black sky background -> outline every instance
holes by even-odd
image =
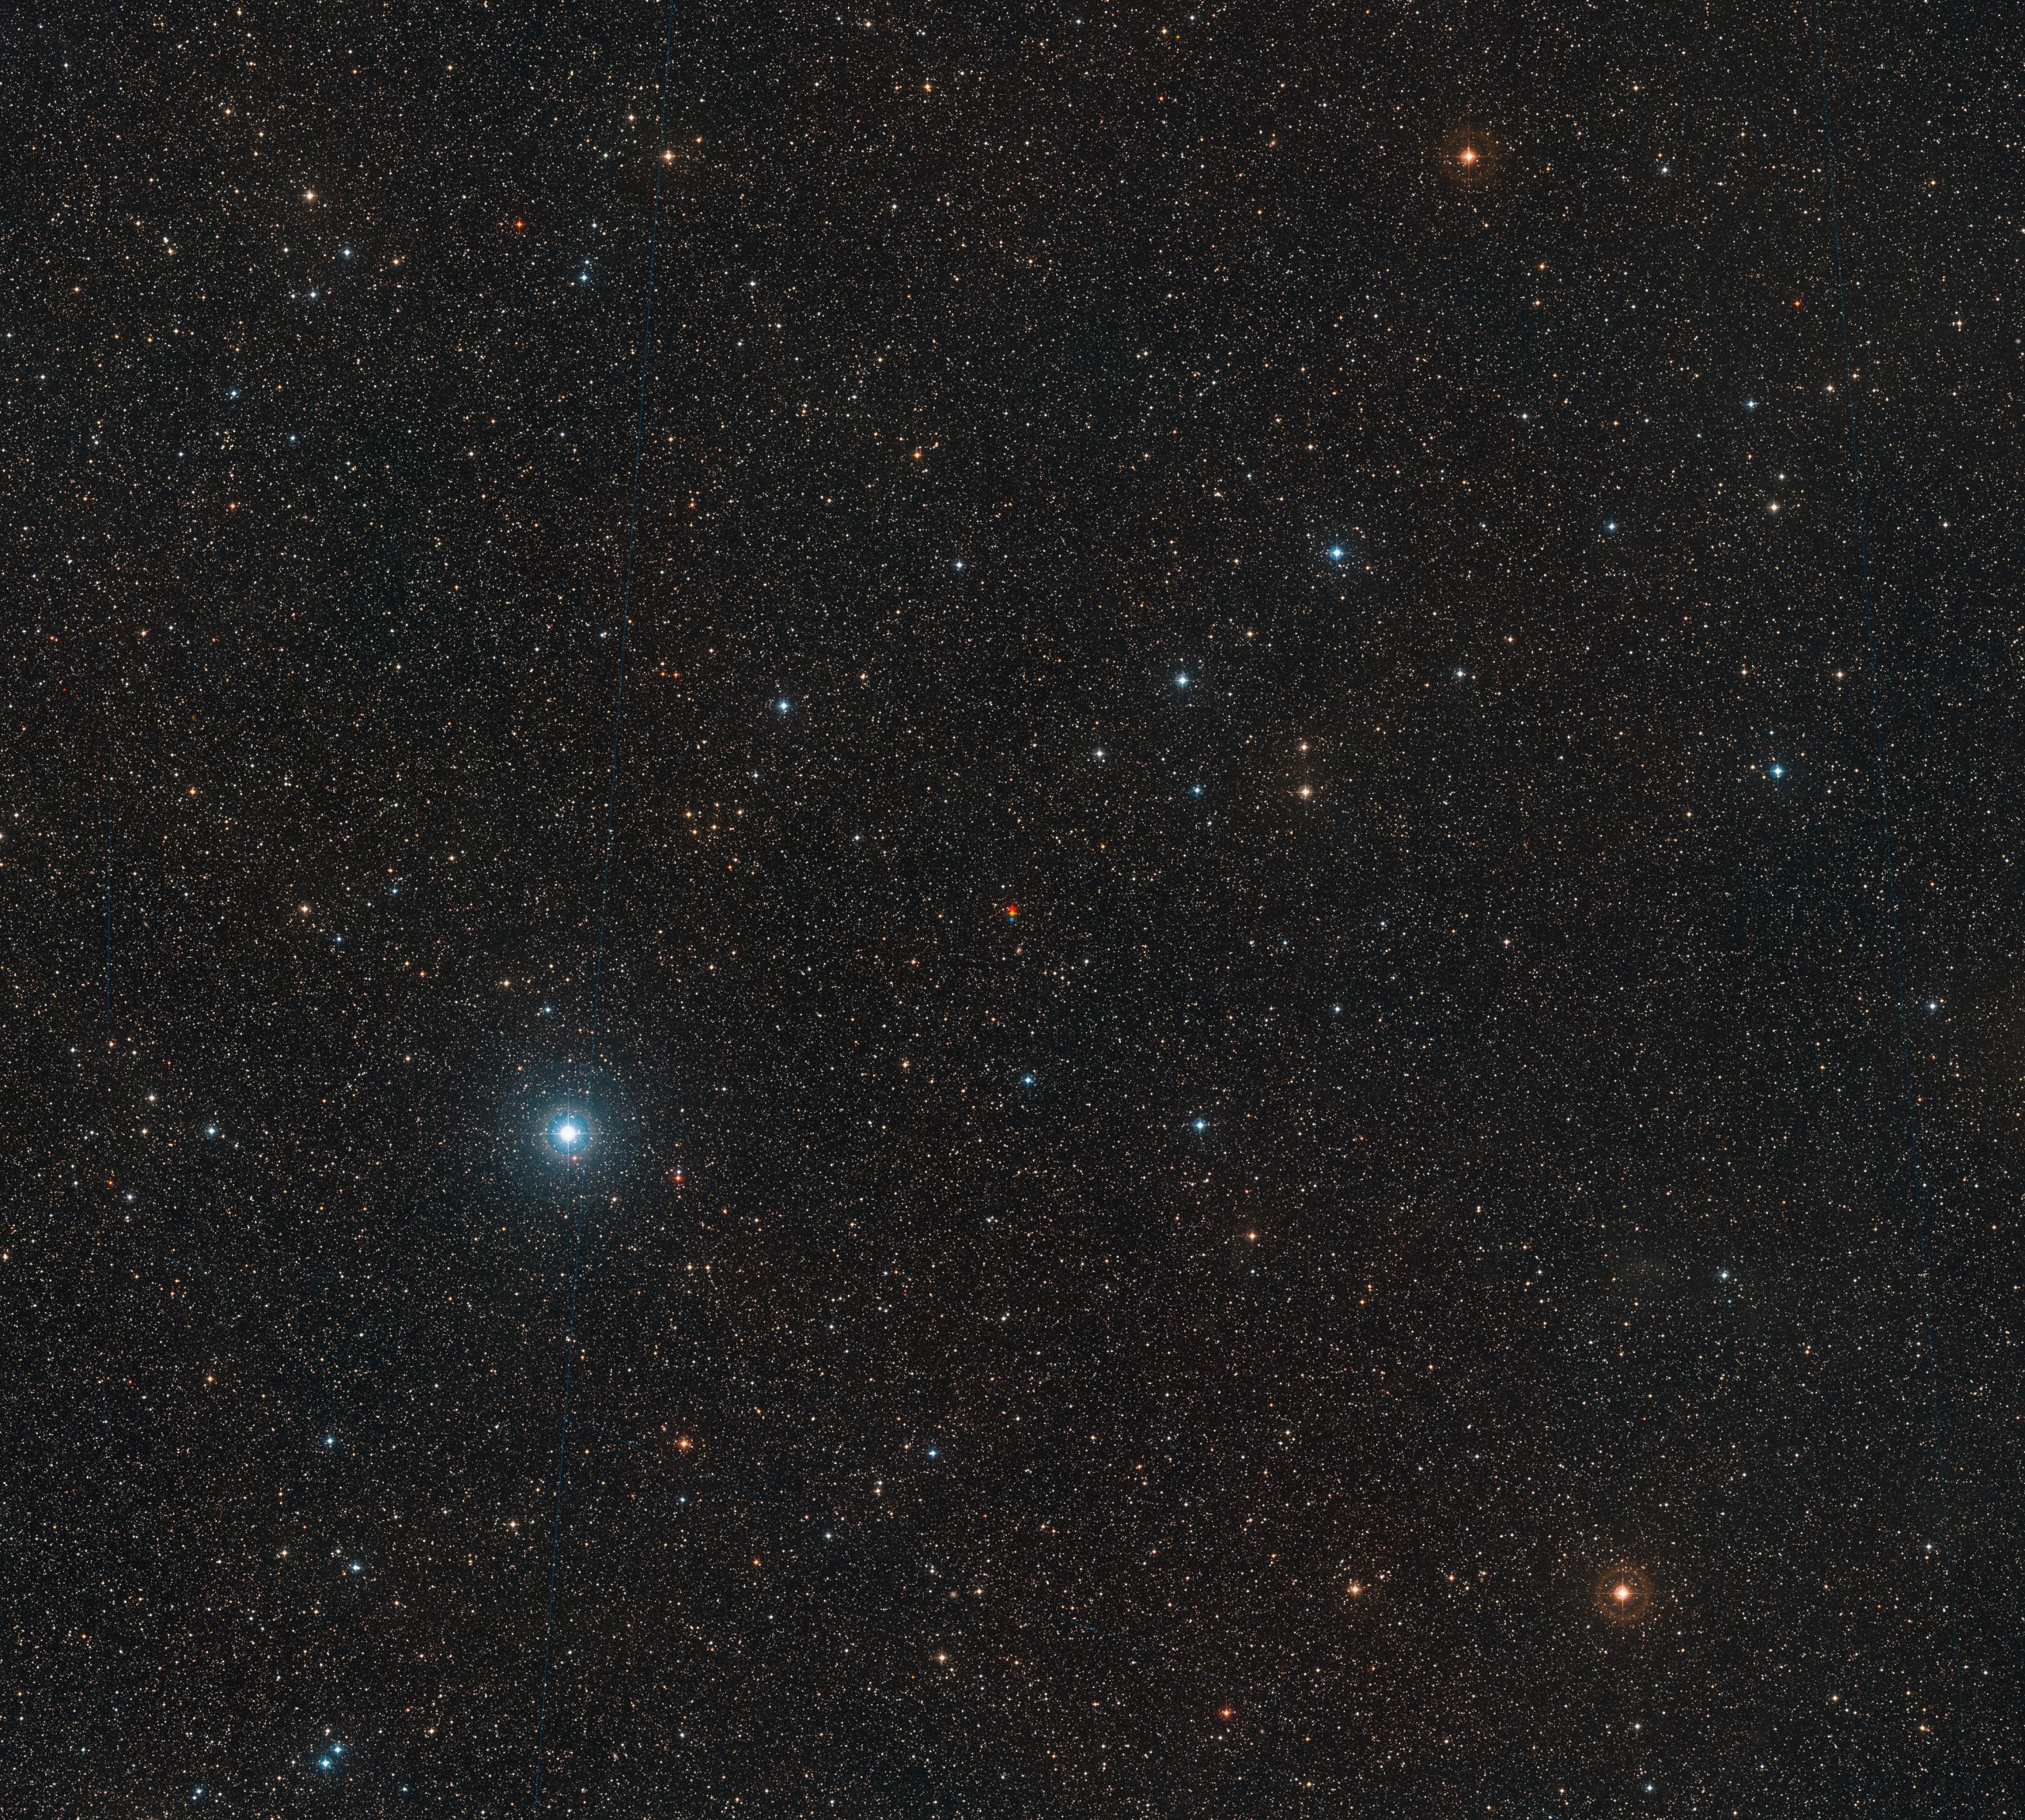
[[[590,1051],[599,902],[650,218],[656,271],[598,1065],[638,1110],[631,1167],[588,1205],[547,1739],[545,1811],[573,1814],[2011,1814],[2024,1786],[2012,1604],[2019,1565],[2016,28],[1993,9],[1830,6],[1825,16],[1894,816],[1910,1073],[1929,1193],[1914,1216],[1821,90],[1808,9],[1564,4],[898,11],[681,7],[47,10],[9,25],[7,1147],[1,1534],[12,1700],[0,1785],[22,1814],[523,1814],[532,1810],[573,1209],[505,1167],[528,1084],[570,1077]],[[1597,1604],[1628,1572],[1650,1593],[1630,1622]]]

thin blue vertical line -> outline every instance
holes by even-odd
[[[1872,711],[1872,730],[1883,837],[1883,873],[1897,1000],[1901,1083],[1921,1292],[1922,1344],[1926,1363],[1937,1500],[1944,1607],[1950,1637],[1961,1807],[1970,1805],[1973,1788],[1966,1722],[1964,1674],[1951,1541],[1948,1473],[1933,1315],[1925,1190],[1914,1083],[1899,902],[1896,882],[1895,835],[1887,762],[1887,744],[1872,565],[1868,542],[1855,373],[1846,292],[1842,229],[1821,0],[1813,0],[1813,21],[1820,88],[1830,220]]]

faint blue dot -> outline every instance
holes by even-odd
[[[1205,787],[1203,784],[1198,782],[1190,785],[1190,794],[1198,797],[1204,793]]]

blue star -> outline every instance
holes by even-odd
[[[551,1145],[558,1150],[566,1153],[573,1152],[581,1148],[585,1140],[586,1133],[581,1123],[573,1115],[565,1114],[551,1126],[549,1135]]]
[[[792,703],[789,698],[784,697],[776,699],[774,704],[775,710],[778,713],[785,714],[791,711]]]
[[[1782,778],[1785,774],[1785,767],[1781,763],[1774,762],[1768,768],[1768,775],[1774,780]]]
[[[1346,559],[1347,554],[1346,547],[1339,543],[1330,547],[1327,553],[1330,561],[1335,562],[1341,562]]]
[[[1020,1083],[1023,1086],[1031,1087],[1036,1084],[1036,1077],[1031,1072],[1021,1074]]]
[[[1208,1126],[1207,1118],[1198,1116],[1191,1122],[1191,1129],[1198,1134],[1206,1131]]]
[[[1198,782],[1190,785],[1190,793],[1192,796],[1200,796],[1204,793],[1205,787],[1203,784]]]
[[[324,1445],[327,1448],[334,1448],[338,1444],[338,1438],[335,1434],[327,1433],[323,1438]]]
[[[1176,687],[1184,689],[1190,686],[1191,679],[1187,672],[1177,673],[1175,679]]]

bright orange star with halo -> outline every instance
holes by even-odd
[[[1637,1621],[1650,1610],[1656,1591],[1650,1576],[1642,1569],[1628,1562],[1614,1564],[1597,1576],[1592,1589],[1593,1603],[1600,1614],[1614,1622],[1628,1624]]]
[[[1459,128],[1449,134],[1440,144],[1438,154],[1440,165],[1450,181],[1463,187],[1472,187],[1492,179],[1501,160],[1502,145],[1497,136],[1474,126]]]

